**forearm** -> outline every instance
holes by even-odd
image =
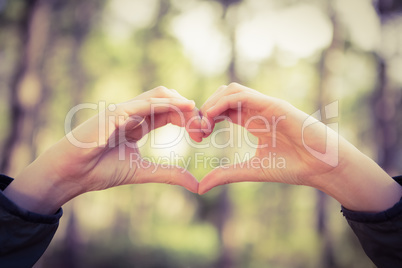
[[[316,188],[320,189],[336,199],[345,207],[353,211],[372,212],[378,212],[386,210],[396,204],[402,198],[402,187],[372,160],[343,139],[341,139],[339,148],[340,162],[338,166],[332,171],[319,179]]]
[[[75,185],[69,185],[68,182],[57,176],[51,168],[52,164],[48,158],[52,156],[45,156],[40,157],[21,172],[9,186],[3,192],[6,197],[20,207],[32,212],[40,214],[53,214],[64,204],[71,199],[80,194],[83,191]]]

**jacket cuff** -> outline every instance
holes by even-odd
[[[0,174],[0,209],[3,210],[12,215],[20,218],[25,221],[35,223],[50,224],[54,224],[58,223],[63,213],[62,207],[55,214],[51,215],[44,215],[29,211],[25,209],[20,207],[6,197],[3,193],[4,189],[14,180],[7,176]]]
[[[392,207],[384,211],[376,213],[362,212],[358,212],[349,210],[346,208],[342,206],[342,207],[341,211],[348,221],[349,220],[350,220],[358,222],[362,222],[371,223],[382,222],[390,220],[402,215],[402,196],[400,200],[398,203],[397,203]],[[392,178],[401,185],[402,185],[402,176],[397,176]]]

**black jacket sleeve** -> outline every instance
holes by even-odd
[[[402,267],[402,197],[401,200],[391,208],[383,212],[375,213],[354,212],[342,207],[342,211],[352,229],[357,236],[365,252],[378,268]],[[393,178],[402,186],[402,176]]]
[[[25,210],[19,207],[3,195],[3,190],[14,180],[4,175],[0,175],[0,267],[6,267],[10,268],[15,267],[21,268],[24,267],[32,267],[45,251],[53,237],[57,229],[60,217],[62,216],[62,209],[60,208],[55,215],[42,215]]]

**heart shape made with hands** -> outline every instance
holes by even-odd
[[[125,156],[135,155],[138,166],[133,169],[124,162],[114,168],[115,180],[111,185],[108,181],[107,187],[125,184],[154,182],[173,184],[182,186],[194,193],[203,194],[217,186],[230,183],[250,181],[261,182],[278,182],[292,184],[310,185],[309,179],[319,174],[327,173],[336,167],[338,157],[337,150],[338,134],[316,120],[307,120],[311,117],[285,101],[268,96],[249,88],[234,83],[227,86],[222,86],[206,100],[200,109],[196,109],[195,102],[182,97],[177,91],[164,88],[158,88],[145,92],[132,100],[122,104],[116,109],[118,118],[127,118],[138,117],[131,124],[131,128],[126,126],[131,123],[124,120],[118,122],[116,130],[120,133],[121,128],[127,139],[135,144],[146,134],[169,123],[180,127],[184,127],[193,141],[200,142],[214,132],[215,124],[225,120],[243,127],[258,140],[255,153],[252,157],[241,162],[215,168],[204,177],[200,182],[189,172],[185,168],[171,165],[159,165],[143,159],[137,147],[130,147],[126,152]],[[107,180],[108,176],[104,176],[105,169],[99,169],[98,173],[94,172],[95,177],[103,176]],[[111,158],[115,159],[114,151],[104,150],[105,154]],[[270,165],[273,156],[279,160],[274,166]],[[88,133],[84,127],[81,135],[85,137]],[[109,164],[109,158],[102,157],[103,162]]]
[[[243,127],[250,133],[257,137],[256,152],[254,156],[242,162],[218,167],[209,172],[199,183],[189,172],[184,172],[184,168],[179,168],[170,174],[170,179],[166,183],[180,185],[193,192],[203,194],[217,186],[234,182],[255,181],[275,181],[286,182],[285,177],[289,176],[294,181],[289,183],[298,183],[292,173],[288,174],[286,159],[282,154],[286,151],[286,156],[299,166],[301,153],[297,150],[300,144],[294,144],[294,139],[302,136],[297,133],[290,133],[294,137],[276,131],[282,125],[289,114],[298,110],[284,102],[267,96],[249,88],[236,84],[231,84],[227,86],[222,86],[205,102],[199,110],[194,106],[191,112],[182,112],[178,109],[173,109],[167,122],[185,128],[193,141],[200,142],[214,132],[215,124],[225,120]],[[300,120],[295,122],[294,126],[285,126],[284,130],[300,129]],[[276,157],[279,161],[274,168],[271,168],[272,157]],[[181,170],[185,175],[179,174]]]
[[[189,135],[190,139],[186,139],[188,144],[196,148],[200,148],[199,143],[212,134],[215,128],[215,124],[224,120],[233,121],[223,113],[220,116],[208,117],[206,109],[212,102],[207,102],[200,109],[196,108],[194,103],[191,111],[185,110],[177,105],[161,103],[161,106],[169,106],[169,110],[164,110],[160,113],[154,113],[151,111],[147,116],[138,115],[132,116],[129,123],[132,126],[123,126],[123,129],[130,131],[126,132],[126,140],[138,140],[146,134],[157,128],[164,127],[168,122],[185,130]],[[185,168],[175,165],[169,165],[159,159],[145,157],[150,161],[143,159],[139,152],[135,150],[131,153],[126,154],[125,150],[119,150],[120,160],[124,157],[130,158],[130,168],[134,164],[137,169],[142,171],[140,178],[134,183],[144,183],[148,182],[165,183],[179,185],[194,193],[204,194],[210,189],[219,185],[228,183],[227,179],[222,182],[222,179],[229,177],[234,179],[233,175],[224,176],[224,171],[228,168],[217,168],[205,176],[200,182]],[[175,141],[164,144],[164,148],[172,147],[178,140],[177,138]],[[180,139],[184,139],[183,131],[180,131]],[[150,146],[155,148],[161,147],[155,143]],[[155,137],[150,136],[151,143],[155,141]],[[189,161],[184,165],[188,168]],[[220,146],[219,150],[226,150]],[[170,158],[168,162],[173,162]]]
[[[34,166],[40,170],[43,178],[50,178],[56,182],[48,185],[61,185],[59,188],[75,186],[69,195],[62,195],[67,200],[60,200],[60,205],[73,196],[84,192],[102,190],[122,185],[148,183],[163,183],[179,185],[194,193],[203,194],[217,186],[230,183],[247,181],[266,182],[278,182],[290,184],[311,185],[323,174],[327,174],[336,167],[337,153],[339,135],[335,132],[327,131],[328,127],[316,120],[311,122],[311,117],[284,101],[266,95],[238,84],[231,84],[221,87],[210,96],[200,109],[196,109],[195,102],[187,99],[174,90],[160,87],[147,91],[128,101],[113,105],[71,130],[59,141],[34,162]],[[225,120],[243,127],[259,141],[254,155],[242,162],[215,168],[199,182],[186,168],[170,165],[159,165],[142,157],[137,143],[147,134],[170,123],[185,128],[193,141],[200,142],[214,132],[215,124]],[[75,112],[83,108],[79,106],[71,110],[66,117],[65,130],[71,128],[71,120]],[[278,167],[269,165],[270,155],[283,159]],[[42,170],[49,162],[53,163],[49,169]]]

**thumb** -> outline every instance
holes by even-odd
[[[158,164],[144,160],[140,160],[137,164],[136,178],[135,183],[162,183],[181,186],[194,193],[198,193],[198,187],[199,183],[193,175],[183,167],[165,164]]]
[[[259,165],[253,166],[253,158],[247,161],[226,166],[221,166],[215,169],[210,172],[203,178],[199,184],[198,192],[200,195],[204,194],[213,188],[217,186],[223,185],[231,183],[242,182],[259,182],[264,181],[265,177],[263,172]]]

